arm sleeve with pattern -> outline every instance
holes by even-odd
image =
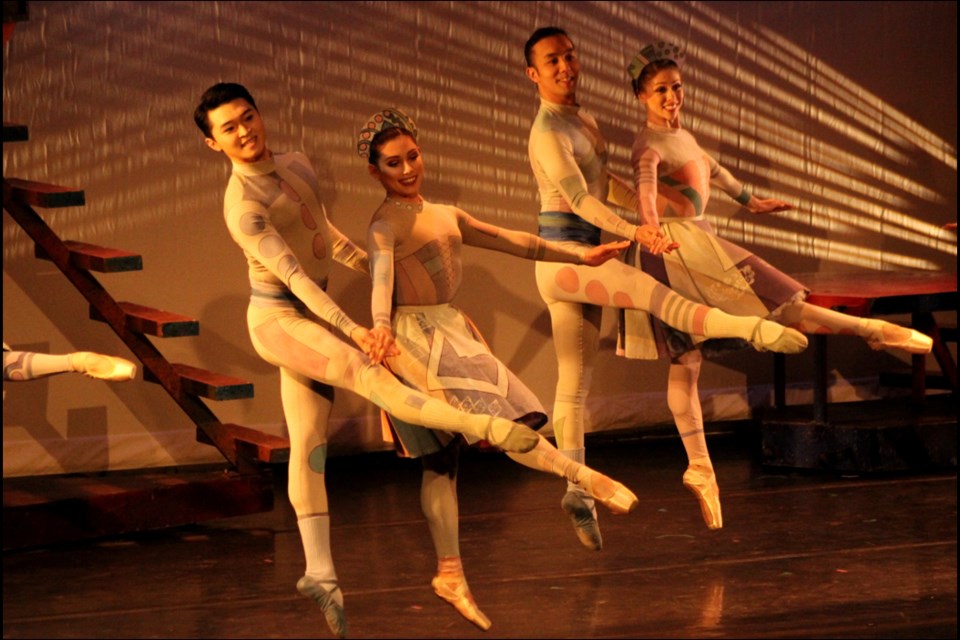
[[[637,212],[639,208],[637,197],[637,193],[634,188],[629,182],[617,175],[610,173],[608,175],[608,191],[607,202],[631,212]]]
[[[750,194],[740,182],[726,169],[722,166],[713,158],[708,156],[710,167],[710,176],[711,184],[715,185],[736,201],[745,205],[750,199]]]
[[[225,212],[225,219],[230,234],[236,243],[259,262],[272,274],[286,285],[288,289],[314,313],[349,337],[358,326],[323,290],[320,286],[306,275],[292,250],[272,224],[261,204],[251,201],[241,201]]]
[[[391,320],[395,273],[394,268],[394,253],[395,235],[389,224],[381,220],[373,223],[368,230],[368,245],[370,252],[370,262],[372,283],[371,310],[374,327],[391,327]]]
[[[577,251],[568,249],[529,233],[496,226],[480,221],[464,211],[456,209],[457,220],[464,244],[497,251],[532,260],[581,264],[584,250]]]
[[[651,148],[646,148],[635,162],[634,170],[637,186],[639,213],[640,218],[643,223],[655,226],[659,226],[659,214],[657,210],[657,197],[658,193],[657,178],[657,170],[661,159],[659,153]]]
[[[595,226],[631,241],[635,239],[637,226],[619,217],[598,199],[590,194],[587,183],[574,159],[572,144],[566,137],[553,132],[545,132],[538,138],[535,152],[537,161],[550,180],[561,192],[575,214]]]
[[[328,222],[331,236],[333,253],[333,259],[337,262],[353,270],[369,275],[370,273],[369,262],[367,252],[357,245],[338,229]]]

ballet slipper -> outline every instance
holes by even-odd
[[[755,350],[763,352],[768,351],[792,354],[801,352],[808,346],[808,340],[802,333],[769,320],[760,319],[754,327],[750,340]]]
[[[77,371],[91,378],[109,381],[128,381],[134,379],[137,369],[135,364],[122,358],[88,352],[79,352],[71,355],[71,363]]]
[[[433,578],[431,585],[436,595],[450,604],[467,620],[484,631],[488,630],[492,623],[478,607],[475,602],[463,575],[449,577],[438,575]]]
[[[324,586],[324,582],[305,574],[299,580],[296,586],[298,591],[305,596],[315,600],[320,606],[330,630],[337,638],[347,638],[347,626],[342,605],[332,595],[340,588],[335,582],[330,590]]]
[[[564,496],[561,502],[561,506],[571,519],[576,535],[583,546],[589,549],[598,551],[602,549],[602,537],[600,532],[595,508],[588,503],[589,498],[575,491],[568,491]]]
[[[891,348],[900,349],[913,354],[927,354],[931,352],[933,345],[932,338],[918,331],[881,320],[864,318],[859,321],[859,334],[863,336],[870,347],[875,350],[881,350]]]
[[[710,530],[717,530],[723,527],[721,506],[719,496],[719,490],[715,474],[711,466],[692,463],[683,474],[683,485],[695,495],[699,502],[703,519]]]
[[[539,434],[525,425],[500,418],[491,418],[485,439],[492,445],[504,451],[514,453],[526,453],[537,447],[541,439]]]

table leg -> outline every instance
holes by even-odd
[[[818,424],[827,424],[827,378],[828,374],[827,355],[827,336],[822,334],[815,334],[811,336],[813,345],[814,375],[813,421]]]
[[[781,409],[786,406],[785,399],[786,373],[786,356],[781,353],[774,353],[774,405],[775,409]]]

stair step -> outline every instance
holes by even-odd
[[[273,474],[266,472],[241,474],[221,469],[179,469],[96,474],[4,478],[3,485],[3,551],[78,541],[272,511],[274,504]]]
[[[217,401],[252,398],[254,395],[253,384],[238,378],[208,371],[183,364],[171,363],[175,373],[180,377],[181,389],[186,393]],[[144,380],[160,383],[148,369],[144,367]]]
[[[117,302],[126,315],[126,325],[129,330],[134,332],[163,338],[193,336],[199,335],[199,321],[190,317],[128,302]],[[104,322],[106,321],[95,308],[90,306],[90,319]]]
[[[27,126],[10,122],[3,122],[3,143],[14,142],[22,142],[28,140],[28,130]]]
[[[233,424],[218,424],[216,425],[207,425],[206,429],[217,431],[215,435],[218,439],[229,438],[234,440],[238,454],[252,460],[264,463],[276,464],[289,462],[290,443],[288,439],[239,425]],[[202,430],[198,429],[198,441],[212,444],[209,437]]]
[[[70,250],[70,264],[79,269],[104,273],[138,271],[143,269],[142,257],[136,254],[116,249],[103,247],[76,241],[64,241],[64,245]],[[48,260],[52,259],[40,245],[35,245],[35,254],[37,258]]]
[[[83,190],[14,178],[4,178],[5,185],[4,198],[8,197],[7,187],[9,186],[9,197],[21,204],[46,208],[81,206],[85,204],[85,198]]]

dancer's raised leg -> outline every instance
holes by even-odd
[[[800,302],[786,306],[780,314],[781,321],[806,333],[850,334],[860,336],[875,350],[888,349],[900,349],[912,354],[926,354],[932,350],[933,342],[932,338],[918,331],[878,319],[856,317],[805,302]]]

